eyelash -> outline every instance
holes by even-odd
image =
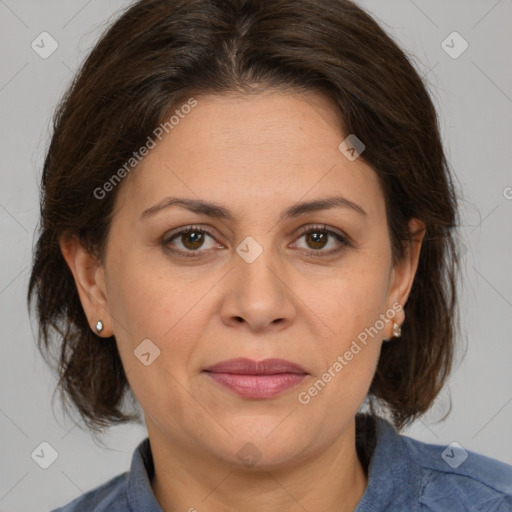
[[[303,236],[313,232],[323,232],[335,238],[340,244],[340,246],[334,249],[328,251],[318,250],[311,250],[301,249],[304,251],[310,256],[318,256],[325,257],[332,256],[340,252],[346,248],[352,247],[352,244],[342,235],[330,229],[325,225],[317,225],[313,226],[307,226],[300,229],[299,235],[299,239]],[[161,243],[165,248],[167,250],[180,257],[191,258],[196,258],[201,256],[201,252],[206,252],[199,249],[195,251],[185,251],[174,249],[168,245],[176,238],[183,234],[193,232],[198,232],[202,234],[206,234],[211,237],[216,238],[207,230],[196,225],[192,225],[184,228],[163,239]]]

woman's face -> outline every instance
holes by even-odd
[[[351,161],[338,147],[348,134],[342,134],[333,104],[318,94],[263,94],[248,96],[196,96],[197,102],[129,175],[119,191],[108,240],[105,264],[91,273],[90,288],[80,297],[92,326],[101,318],[107,334],[114,333],[130,386],[144,410],[148,428],[178,448],[239,465],[249,454],[261,467],[287,463],[325,450],[349,427],[368,390],[375,371],[383,338],[392,338],[393,321],[404,322],[401,306],[405,303],[416,268],[419,244],[415,245],[405,259],[393,268],[384,197],[375,172],[359,158]],[[237,358],[286,360],[303,368],[303,374],[290,375],[286,369],[275,369],[282,376],[238,376],[204,371],[218,363]],[[144,213],[156,205],[164,206],[169,197],[189,202],[155,209]],[[336,199],[331,205],[315,208],[316,202]]]

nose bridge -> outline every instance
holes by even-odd
[[[232,277],[231,297],[227,300],[229,316],[242,318],[254,327],[267,325],[278,319],[291,319],[294,310],[284,274],[284,266],[280,263],[279,252],[273,244],[273,238],[271,234],[261,231],[261,235],[247,236],[236,246],[237,259],[235,259],[235,267]]]
[[[237,262],[237,273],[241,283],[250,286],[260,288],[270,288],[275,298],[279,293],[278,289],[281,288],[281,283],[276,275],[281,267],[277,253],[279,252],[274,245],[271,234],[262,232],[257,238],[251,235],[247,236],[240,242],[236,248],[236,252],[239,258]]]

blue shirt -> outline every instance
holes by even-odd
[[[465,449],[453,443],[447,446],[424,443],[398,433],[388,421],[375,416],[359,415],[365,417],[374,433],[372,441],[364,440],[367,446],[361,444],[363,438],[357,429],[358,455],[363,457],[363,465],[368,470],[368,484],[362,497],[354,512],[378,512],[382,511],[409,512],[512,512],[512,466],[489,457]],[[155,498],[150,483],[154,473],[154,468],[149,439],[145,438],[134,451],[129,472],[118,475],[99,487],[82,495],[67,505],[51,512],[163,512]],[[195,507],[200,511],[201,507],[198,502]]]

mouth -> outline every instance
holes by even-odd
[[[239,358],[218,363],[203,370],[204,374],[218,384],[245,398],[258,399],[271,398],[295,387],[309,374],[303,367],[295,363],[281,359],[266,359],[262,361],[256,361],[244,358]]]

